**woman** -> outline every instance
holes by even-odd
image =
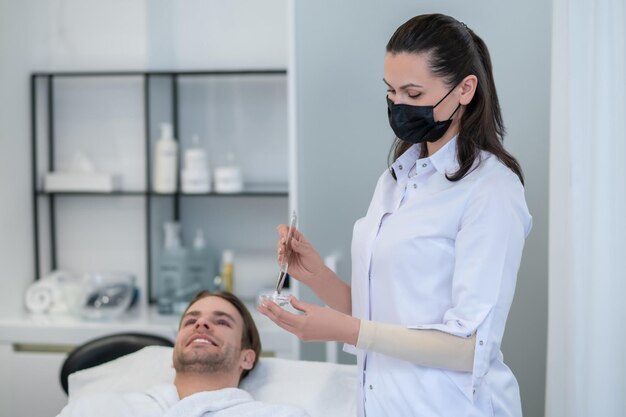
[[[417,16],[399,27],[388,42],[384,65],[389,123],[397,138],[393,149],[394,163],[380,176],[367,215],[355,223],[352,244],[352,287],[325,267],[319,255],[299,231],[286,243],[286,226],[279,226],[278,258],[282,259],[289,250],[289,274],[311,288],[329,307],[306,304],[292,297],[292,305],[304,314],[292,315],[269,301],[257,308],[280,326],[304,340],[339,341],[355,346],[359,372],[360,414],[370,416],[521,416],[519,390],[515,377],[503,361],[500,347],[507,315],[512,301],[524,242],[532,223],[525,202],[521,166],[502,146],[504,130],[487,47],[475,33],[451,17],[438,14]]]

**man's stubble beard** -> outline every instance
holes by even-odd
[[[239,352],[232,346],[226,346],[225,350],[217,352],[211,351],[207,351],[203,349],[194,349],[187,352],[177,352],[174,357],[174,367],[177,373],[219,373],[230,372],[237,367]]]

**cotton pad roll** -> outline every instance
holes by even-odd
[[[31,285],[27,290],[25,296],[25,302],[27,310],[33,313],[47,313],[51,308],[55,299],[55,291],[59,290],[49,283],[43,282],[39,282]]]

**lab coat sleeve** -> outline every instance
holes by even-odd
[[[500,172],[477,183],[470,194],[460,222],[455,242],[455,265],[452,286],[452,305],[444,314],[442,322],[411,327],[418,329],[434,329],[463,337],[470,337],[475,334],[473,373],[446,371],[468,398],[472,401],[474,391],[489,368],[491,362],[498,354],[507,316],[512,301],[525,238],[531,228],[531,219],[526,206],[522,185],[513,173],[505,175]]]

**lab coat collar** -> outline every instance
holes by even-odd
[[[395,180],[400,187],[405,187],[408,180],[409,171],[416,163],[421,152],[421,144],[415,144],[409,148],[399,157],[396,160],[391,167],[391,175],[395,177]]]
[[[439,174],[443,176],[450,175],[457,171],[460,168],[457,160],[457,136],[455,136],[439,150],[429,157],[432,164]]]
[[[452,174],[460,168],[457,160],[456,151],[457,136],[455,136],[434,154],[420,160],[419,156],[423,145],[421,144],[416,144],[407,149],[391,166],[391,175],[394,176],[398,185],[404,187],[408,181],[410,169],[419,161],[422,162],[430,161],[437,172],[443,176]]]

